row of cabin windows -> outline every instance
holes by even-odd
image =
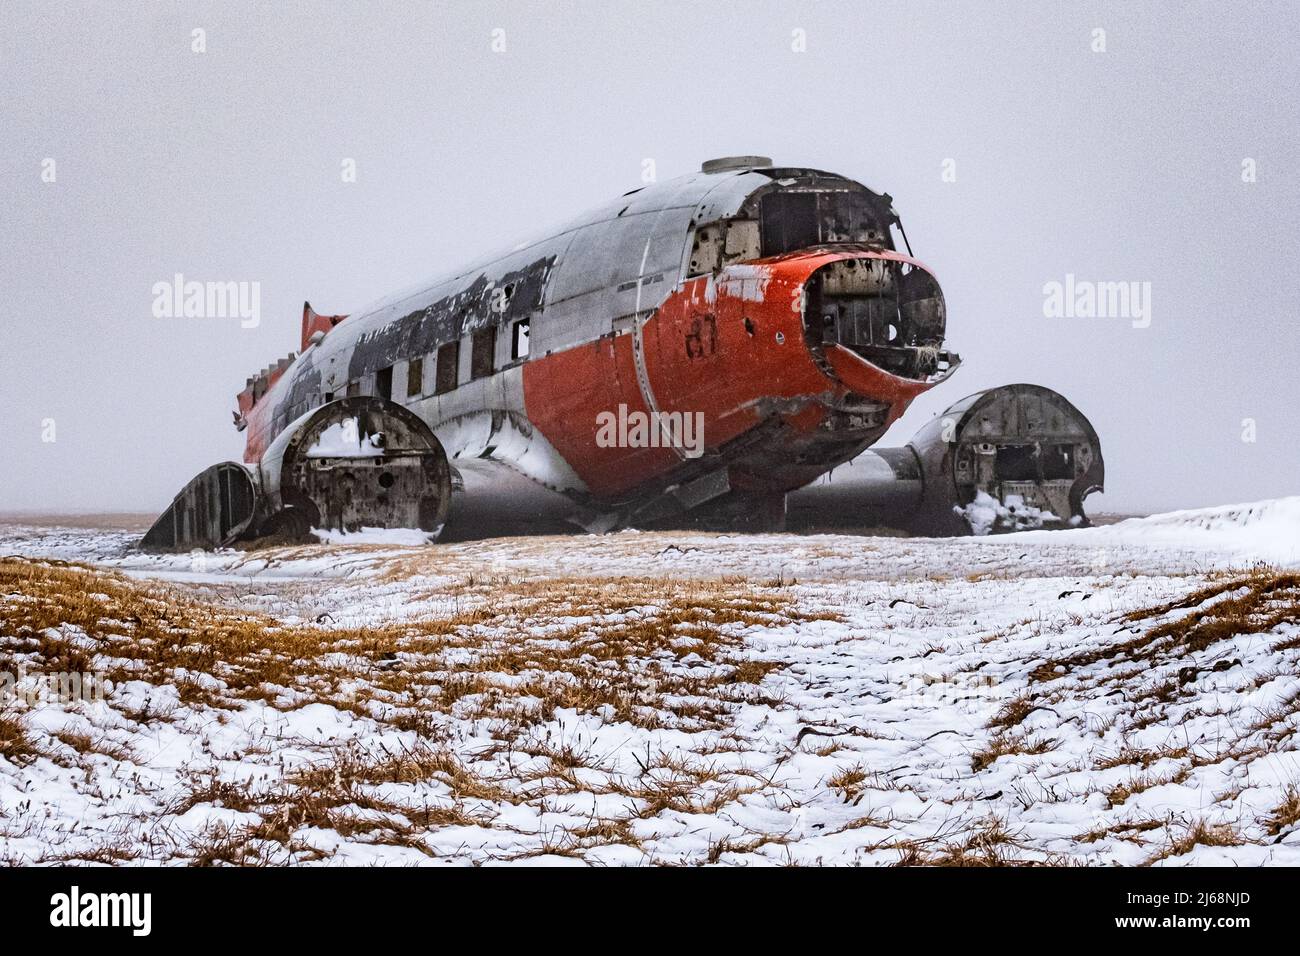
[[[497,339],[497,327],[492,326],[476,330],[471,336],[470,381],[490,376],[495,370],[495,358]],[[460,339],[442,344],[434,354],[435,376],[433,395],[445,394],[457,388],[460,359]],[[511,325],[511,361],[518,361],[528,357],[530,321],[524,317]],[[406,398],[416,398],[424,393],[424,374],[425,356],[409,359],[407,367]],[[375,377],[375,394],[386,400],[393,400],[393,366],[377,370]],[[360,394],[360,382],[353,381],[348,383],[346,394],[350,397]],[[333,400],[332,392],[324,396],[326,402]]]

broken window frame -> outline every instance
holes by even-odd
[[[513,322],[511,334],[511,360],[516,361],[523,361],[529,357],[530,315]]]
[[[472,332],[471,343],[470,381],[477,380],[491,376],[495,372],[496,362],[495,353],[496,349],[497,329],[496,325],[486,325]]]
[[[424,372],[423,367],[423,356],[419,356],[409,359],[407,367],[407,380],[406,393],[408,399],[421,396],[424,390],[423,383]]]
[[[440,395],[449,393],[457,387],[459,368],[459,353],[460,341],[457,339],[440,345],[436,353],[435,364],[435,394]]]

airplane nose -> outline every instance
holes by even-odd
[[[818,269],[807,280],[803,318],[807,336],[814,351],[841,347],[887,372],[906,379],[923,380],[955,366],[950,355],[942,349],[946,320],[943,296],[937,281],[928,271],[909,261],[866,256],[836,260]]]

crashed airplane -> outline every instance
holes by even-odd
[[[246,435],[245,461],[216,464],[190,481],[145,536],[143,546],[156,549],[212,548],[258,537],[302,537],[314,528],[406,527],[423,529],[431,540],[577,526],[591,530],[682,526],[777,530],[785,527],[789,493],[795,513],[808,523],[886,524],[934,534],[967,533],[974,525],[968,510],[989,498],[1004,515],[1029,508],[1060,524],[1086,522],[1082,499],[1102,485],[1101,453],[1093,428],[1061,395],[1033,386],[1007,386],[960,402],[904,448],[863,455],[916,398],[954,373],[960,359],[944,347],[945,305],[936,276],[914,257],[890,197],[838,175],[747,156],[708,161],[698,173],[633,190],[542,237],[352,315],[320,315],[304,304],[300,349],[247,380],[234,422]]]

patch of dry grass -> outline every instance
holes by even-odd
[[[1183,827],[1182,832],[1169,834],[1166,844],[1157,850],[1142,863],[1149,865],[1171,857],[1184,855],[1194,850],[1197,846],[1228,847],[1241,846],[1246,842],[1239,832],[1229,824],[1212,824],[1201,818]]]
[[[66,729],[55,732],[54,737],[83,757],[95,755],[103,756],[119,762],[125,762],[133,760],[135,756],[130,747],[112,740],[107,734],[101,733],[92,734],[71,731]]]
[[[1246,634],[1267,633],[1286,623],[1300,623],[1300,573],[1275,571],[1260,567],[1243,576],[1230,577],[1196,590],[1181,599],[1127,613],[1119,620],[1129,625],[1164,617],[1176,611],[1190,609],[1189,613],[1158,624],[1133,638],[1110,642],[1063,658],[1046,661],[1031,673],[1031,681],[1050,681],[1060,676],[1059,667],[1067,672],[1105,660],[1123,660],[1151,664],[1190,656],[1216,644]]]
[[[937,836],[933,839],[902,841],[891,846],[901,854],[894,866],[979,867],[1060,865],[1062,861],[1054,857],[1039,860],[1024,857],[1022,841],[1009,829],[1006,820],[995,815],[979,821],[966,832],[955,838]]]
[[[512,589],[491,599],[480,593],[462,609],[446,616],[375,627],[286,626],[267,616],[201,603],[173,588],[68,564],[3,558],[0,567],[0,649],[28,659],[32,671],[102,671],[111,682],[138,679],[176,687],[184,704],[222,708],[243,700],[261,700],[287,709],[307,700],[322,700],[357,713],[434,733],[429,713],[514,721],[524,727],[551,718],[557,709],[573,709],[648,728],[670,726],[719,727],[731,705],[765,699],[757,685],[779,664],[739,655],[743,629],[833,617],[798,613],[787,596],[757,590],[743,582],[575,578],[513,583]],[[500,581],[465,583],[471,590],[502,586]],[[690,657],[695,665],[669,666]]]
[[[1270,836],[1279,837],[1289,831],[1300,822],[1300,788],[1291,783],[1284,790],[1282,802],[1274,809],[1265,822],[1266,831]]]
[[[1150,789],[1172,783],[1181,783],[1188,779],[1190,772],[1187,768],[1179,768],[1161,774],[1145,773],[1133,775],[1126,781],[1110,788],[1105,794],[1111,807],[1121,806],[1132,796]]]
[[[1041,755],[1052,749],[1050,741],[1022,733],[1001,733],[992,737],[985,747],[972,755],[972,770],[977,773],[985,769],[1002,757],[1016,755]]]
[[[866,769],[860,765],[855,765],[841,770],[831,776],[827,782],[828,787],[840,794],[845,802],[849,803],[861,793],[868,776]]]
[[[20,716],[0,712],[0,757],[18,765],[31,762],[44,754],[31,737],[24,721]]]
[[[1074,838],[1080,843],[1094,843],[1108,837],[1112,837],[1134,843],[1141,843],[1141,834],[1160,829],[1167,825],[1167,821],[1156,819],[1125,821],[1099,826]]]

